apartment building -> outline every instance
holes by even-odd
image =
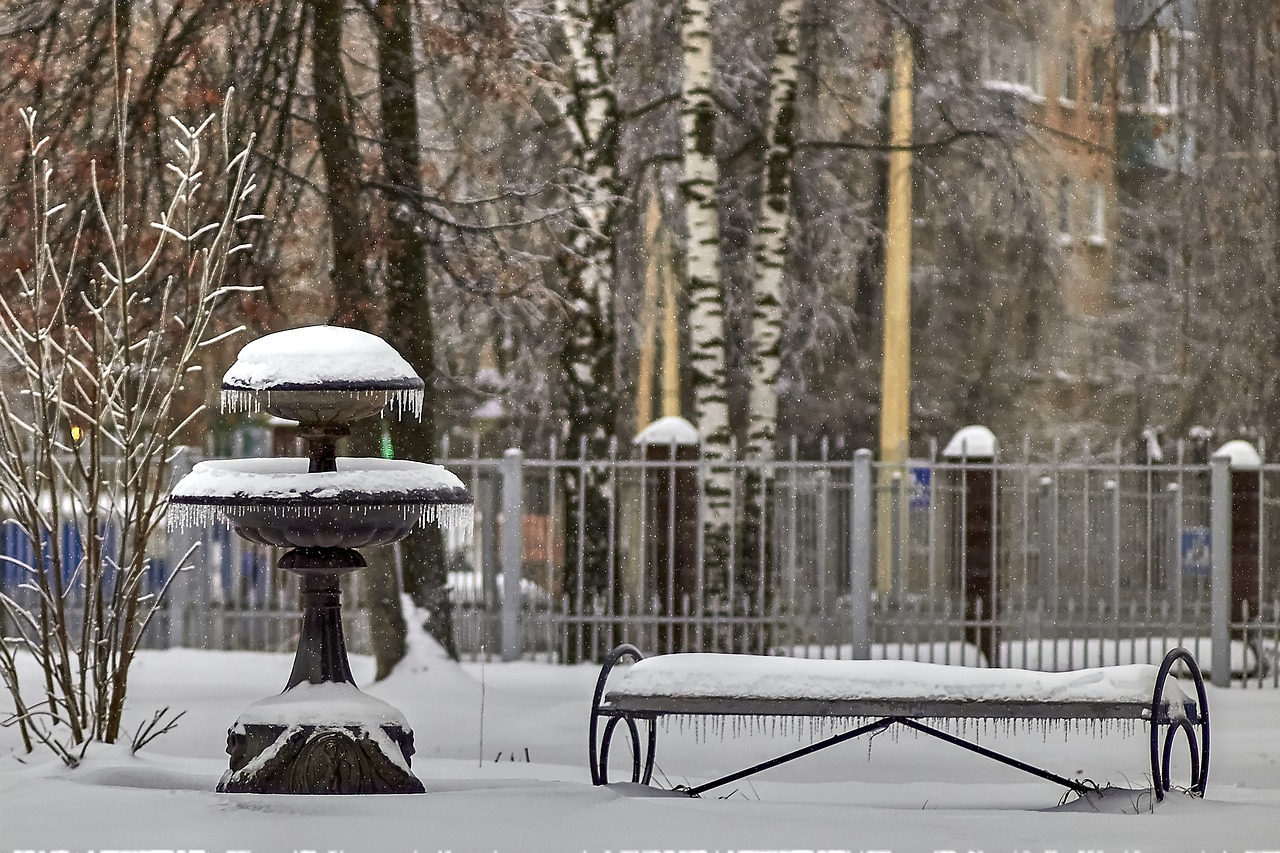
[[[1133,392],[1146,358],[1129,304],[1170,271],[1160,256],[1159,212],[1161,191],[1168,175],[1186,169],[1192,152],[1189,123],[1180,120],[1181,110],[1194,88],[1180,61],[1194,35],[1193,0],[1077,0],[1043,4],[1034,26],[989,27],[982,55],[983,87],[1013,101],[1027,128],[1020,159],[1041,196],[1045,220],[1052,234],[1052,268],[1056,277],[1059,312],[1049,347],[1042,402],[1065,433],[1113,432],[1135,418]]]

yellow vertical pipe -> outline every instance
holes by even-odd
[[[659,257],[658,232],[660,221],[660,212],[655,191],[649,193],[644,235],[645,271],[642,309],[641,313],[642,329],[639,357],[639,372],[637,384],[636,421],[636,432],[642,431],[652,422],[653,380],[655,361],[658,288],[658,280],[662,261]]]
[[[910,404],[910,279],[912,224],[912,99],[913,53],[909,33],[899,26],[894,32],[892,89],[890,95],[890,140],[893,147],[889,155],[885,277],[883,304],[883,345],[880,438],[880,461],[887,464],[880,468],[877,520],[877,588],[885,592],[892,588],[892,502],[888,490],[896,465],[906,462]],[[905,534],[906,525],[901,523],[900,528]]]
[[[677,280],[669,260],[672,256],[669,232],[663,231],[660,246],[664,260],[662,267],[664,309],[662,375],[662,416],[681,416],[680,389],[680,352],[679,297],[677,289]]]

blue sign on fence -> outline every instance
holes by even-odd
[[[1184,575],[1200,577],[1210,577],[1212,565],[1212,542],[1210,528],[1202,526],[1182,528],[1180,545],[1181,571]]]
[[[910,484],[909,510],[927,510],[930,504],[931,492],[931,479],[932,469],[924,466],[914,466],[910,468],[911,478]]]

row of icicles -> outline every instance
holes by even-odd
[[[364,400],[380,400],[384,408],[388,406],[397,417],[401,417],[407,412],[420,419],[423,411],[424,390],[355,390],[342,393]],[[222,389],[221,394],[221,408],[224,413],[254,413],[271,407],[272,391],[266,390]]]
[[[689,731],[699,743],[751,735],[783,736],[802,741],[815,742],[886,718],[878,716],[804,717],[800,716],[712,715],[675,714],[661,716],[661,730],[668,735],[673,729],[680,734]],[[1005,737],[1037,733],[1047,742],[1050,732],[1062,732],[1064,741],[1083,732],[1092,737],[1117,734],[1125,738],[1147,733],[1147,721],[1133,718],[1111,719],[973,718],[930,718],[927,724],[959,737]],[[895,724],[888,727],[894,741],[903,730],[918,738],[922,732]]]
[[[455,528],[470,529],[474,522],[474,507],[470,504],[427,504],[386,502],[377,504],[321,504],[317,505],[278,503],[272,504],[272,512],[279,517],[303,519],[318,519],[331,514],[335,508],[340,508],[345,515],[358,516],[366,515],[372,510],[384,513],[389,510],[398,512],[404,520],[415,520],[419,526],[434,524],[446,529]],[[170,503],[168,510],[167,522],[169,529],[205,527],[215,523],[227,524],[227,515],[263,510],[261,504],[243,503],[227,503],[194,505],[177,503]]]

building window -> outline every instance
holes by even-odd
[[[1150,43],[1148,39],[1139,38],[1130,47],[1125,56],[1124,93],[1126,103],[1141,105],[1146,104],[1150,93],[1149,84],[1152,73]]]
[[[1071,180],[1064,176],[1059,181],[1057,196],[1057,208],[1058,230],[1062,237],[1069,239],[1071,235]]]
[[[1077,93],[1077,84],[1076,61],[1073,44],[1068,43],[1065,47],[1065,52],[1062,58],[1061,71],[1059,85],[1059,96],[1062,100],[1075,101]]]
[[[1109,62],[1106,48],[1101,46],[1093,46],[1090,51],[1090,91],[1092,104],[1101,104],[1105,101],[1109,80]]]
[[[984,53],[982,70],[985,84],[991,88],[1013,91],[1026,96],[1043,96],[1045,77],[1042,58],[1036,45],[1025,42],[989,42]]]
[[[1095,183],[1090,186],[1090,232],[1088,240],[1091,245],[1100,246],[1105,245],[1107,241],[1107,226],[1106,222],[1107,208],[1107,196],[1105,188],[1101,185]]]
[[[1153,110],[1170,110],[1178,105],[1179,47],[1177,34],[1167,30],[1159,30],[1140,35],[1128,49],[1125,61],[1124,92],[1126,103]]]
[[[1178,87],[1178,40],[1172,32],[1164,31],[1156,35],[1153,41],[1156,52],[1156,77],[1154,88],[1157,103],[1171,107],[1176,107],[1178,103],[1177,91]]]
[[[1036,95],[1043,95],[1045,87],[1044,82],[1045,78],[1043,60],[1038,46],[1025,44],[1020,52],[1020,66],[1025,77],[1025,83]]]

